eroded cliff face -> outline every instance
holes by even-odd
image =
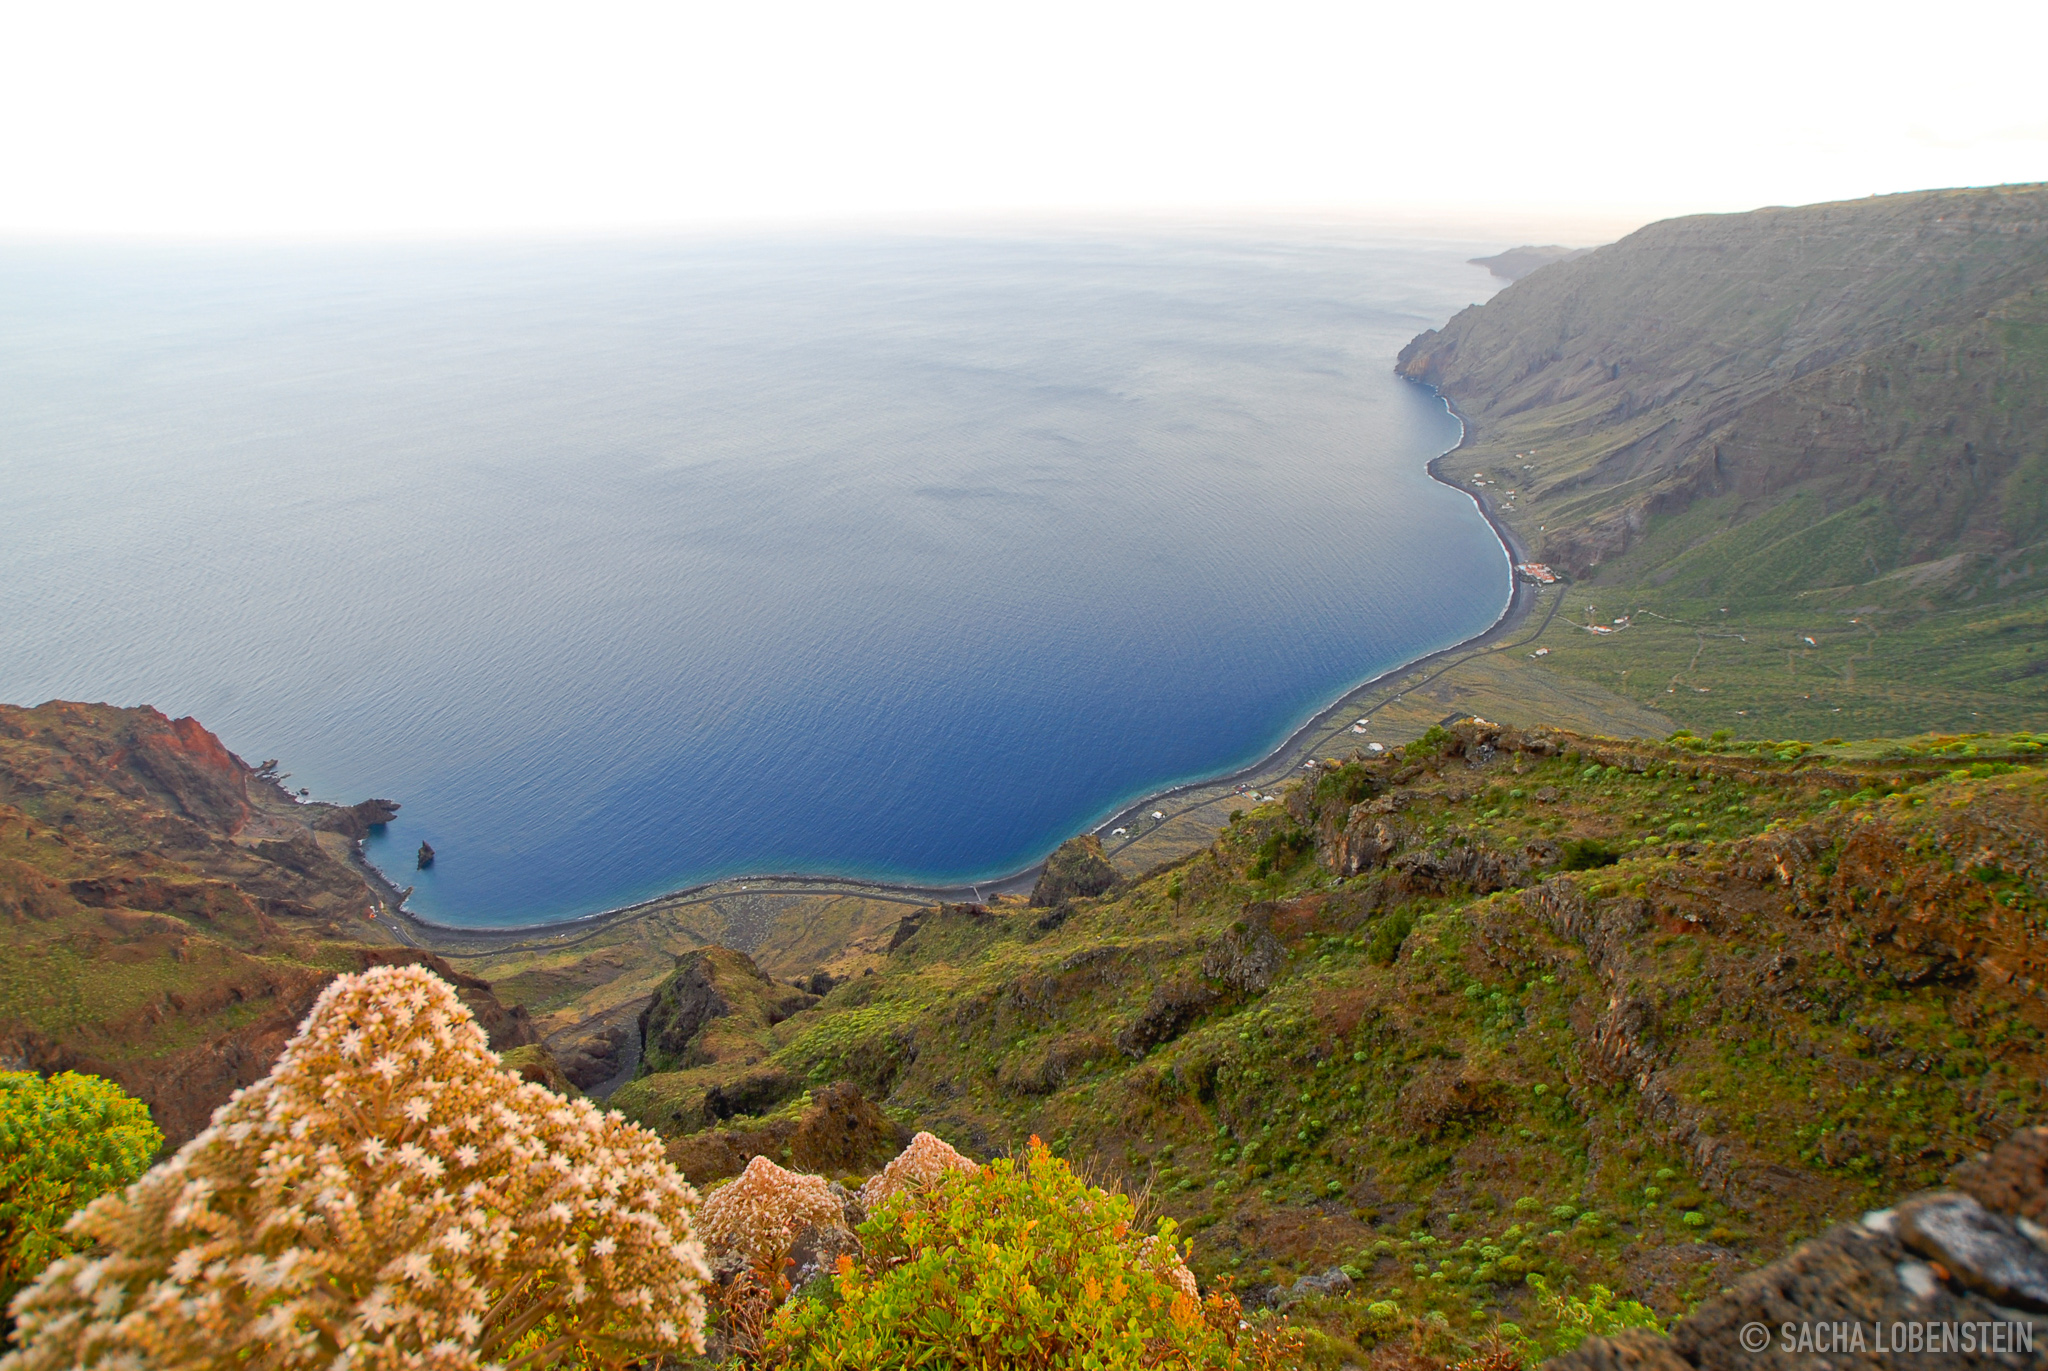
[[[53,702],[31,709],[0,705],[0,803],[67,839],[88,841],[137,861],[174,861],[188,871],[235,887],[266,918],[286,920],[295,930],[361,937],[364,911],[382,898],[354,857],[353,845],[374,822],[388,821],[398,807],[386,799],[351,807],[295,803],[267,772],[250,768],[193,718],[170,720],[154,709]]]
[[[424,952],[391,945],[394,936],[364,917],[383,898],[353,859],[352,843],[396,809],[386,800],[347,808],[296,804],[262,771],[248,767],[195,719],[170,720],[154,710],[54,702],[32,710],[0,706],[0,1061],[35,1070],[80,1070],[114,1079],[149,1104],[171,1147],[195,1133],[233,1091],[263,1077],[324,985],[336,974],[391,960],[426,963],[456,986],[500,1049],[534,1042],[524,1011],[500,1004],[487,984]]]
[[[1930,558],[2028,545],[2048,535],[2048,516],[2036,495],[2048,456],[2040,421],[2047,391],[2041,287],[2048,281],[2048,187],[2028,186],[1890,196],[1846,203],[1662,221],[1585,256],[1546,266],[1411,343],[1400,355],[1400,373],[1440,388],[1467,417],[1474,466],[1507,460],[1538,555],[1578,575],[1617,557],[1642,537],[1652,521],[1706,498],[1731,497],[1724,523],[1739,525],[1798,487],[1820,498],[1819,518],[1871,501],[1882,526],[1858,545],[1875,559],[1866,576]]]

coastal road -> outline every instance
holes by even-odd
[[[1533,632],[1513,643],[1500,643],[1500,637],[1526,621],[1545,588],[1517,584],[1518,613],[1511,610],[1489,633],[1377,679],[1324,712],[1278,753],[1244,772],[1186,788],[1233,787],[1207,797],[1169,807],[1163,797],[1153,797],[1117,815],[1094,830],[1099,834],[1115,826],[1145,824],[1145,828],[1103,848],[1113,858],[1175,819],[1243,798],[1234,785],[1256,781],[1254,789],[1276,784],[1302,770],[1301,761],[1319,756],[1334,743],[1342,743],[1349,726],[1329,727],[1339,716],[1368,715],[1408,694],[1429,685],[1450,670],[1482,654],[1525,646],[1537,640],[1549,627],[1568,591],[1568,583],[1560,580],[1539,625]],[[1434,667],[1418,680],[1400,679],[1398,689],[1385,689],[1375,698],[1371,693],[1391,676],[1399,678],[1422,666]],[[1165,818],[1154,821],[1148,817],[1152,810],[1164,810]],[[1523,598],[1522,590],[1534,592]]]

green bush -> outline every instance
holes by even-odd
[[[1615,864],[1619,859],[1618,854],[1599,842],[1590,839],[1569,841],[1563,845],[1560,864],[1564,870],[1572,871],[1588,870]]]
[[[1375,927],[1367,948],[1367,958],[1375,964],[1385,966],[1393,964],[1398,958],[1402,947],[1414,927],[1415,913],[1412,908],[1403,906],[1384,916]]]
[[[1291,1365],[1293,1339],[1281,1328],[1247,1328],[1236,1300],[1226,1292],[1202,1299],[1174,1247],[1176,1229],[1166,1219],[1149,1235],[1139,1231],[1133,1201],[1089,1186],[1036,1138],[1024,1160],[1003,1159],[890,1199],[860,1228],[864,1252],[841,1258],[829,1295],[785,1305],[769,1332],[767,1359],[818,1371],[942,1366],[964,1368],[1247,1368]]]
[[[1544,1310],[1556,1321],[1555,1351],[1570,1352],[1591,1336],[1606,1337],[1629,1328],[1645,1328],[1658,1334],[1664,1331],[1655,1310],[1634,1300],[1616,1300],[1612,1291],[1598,1284],[1592,1285],[1586,1298],[1553,1293],[1540,1276],[1532,1273],[1525,1280],[1537,1293]]]
[[[70,1071],[46,1080],[31,1072],[0,1073],[0,1310],[47,1265],[75,1250],[62,1230],[72,1214],[103,1194],[124,1188],[142,1175],[163,1141],[145,1106],[108,1080]]]
[[[1250,870],[1252,879],[1262,879],[1270,873],[1284,872],[1298,862],[1313,846],[1314,841],[1310,834],[1300,829],[1285,829],[1270,834],[1261,844]]]
[[[1452,735],[1441,725],[1432,725],[1422,736],[1406,745],[1403,750],[1406,757],[1411,760],[1423,760],[1436,754],[1443,744],[1449,741]]]

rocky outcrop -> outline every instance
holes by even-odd
[[[1957,1169],[1951,1190],[1922,1193],[1852,1223],[1838,1225],[1778,1262],[1738,1279],[1727,1292],[1702,1304],[1662,1337],[1636,1330],[1613,1338],[1592,1338],[1573,1352],[1544,1364],[1551,1371],[1745,1371],[1753,1367],[1917,1368],[2048,1366],[2048,1232],[2037,1221],[2048,1209],[2048,1129],[2029,1128],[2014,1135],[1987,1157]]]
[[[678,957],[675,971],[658,987],[640,1018],[643,1075],[709,1064],[732,1056],[717,1039],[744,1039],[817,1002],[818,996],[774,982],[744,953],[714,945]],[[706,1037],[714,1023],[719,1031]]]
[[[1116,887],[1122,878],[1106,857],[1099,839],[1092,834],[1084,834],[1064,842],[1047,860],[1029,898],[1033,907],[1054,908],[1074,899],[1100,896]]]
[[[385,799],[370,799],[351,806],[321,806],[311,824],[316,830],[340,833],[355,842],[370,836],[373,830],[391,822],[401,807],[397,802]]]
[[[591,1022],[581,1024],[551,1040],[557,1060],[566,1077],[581,1090],[590,1091],[616,1079],[627,1065],[636,1028],[633,1024],[613,1022]]]
[[[208,827],[229,834],[238,832],[251,816],[248,783],[252,771],[193,717],[167,720],[152,710],[140,711],[126,751],[115,758],[169,796],[185,816]]]
[[[963,923],[971,927],[985,925],[995,916],[987,906],[978,904],[940,904],[915,910],[900,919],[886,948],[886,952],[893,953],[910,943],[920,933],[929,928],[936,929],[951,925],[956,927]]]
[[[1042,1046],[1005,1059],[998,1071],[998,1085],[1004,1090],[1023,1095],[1041,1095],[1053,1093],[1081,1068],[1090,1063],[1110,1057],[1114,1049],[1109,1041],[1099,1034],[1078,1032],[1063,1034]]]
[[[1383,817],[1376,816],[1367,804],[1359,804],[1351,810],[1336,842],[1332,844],[1330,867],[1345,876],[1353,876],[1385,861],[1396,849],[1398,841],[1393,830]]]
[[[1252,906],[1245,911],[1244,917],[1225,932],[1205,953],[1202,963],[1202,975],[1237,995],[1249,997],[1264,994],[1287,964],[1287,950],[1272,927],[1272,910],[1265,906]]]
[[[1208,1011],[1223,1003],[1228,996],[1221,988],[1198,979],[1175,977],[1157,986],[1138,1015],[1117,1034],[1116,1045],[1123,1054],[1134,1060],[1144,1057],[1152,1048],[1176,1038]]]
[[[1274,929],[1275,906],[1257,904],[1204,951],[1198,976],[1179,975],[1166,978],[1157,983],[1139,1013],[1119,1031],[1114,1041],[1119,1052],[1134,1060],[1179,1037],[1211,1010],[1265,994],[1286,966],[1287,950]]]

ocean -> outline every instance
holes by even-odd
[[[272,757],[317,799],[395,798],[404,809],[370,850],[427,919],[466,926],[523,924],[593,912],[736,873],[827,874],[938,885],[1007,875],[1144,793],[1251,762],[1352,684],[1485,628],[1510,592],[1505,554],[1468,499],[1423,470],[1459,433],[1440,400],[1391,374],[1397,348],[1499,284],[1464,260],[1486,245],[1351,238],[1331,227],[758,236],[734,240],[348,247],[0,245],[0,700],[104,700],[196,716],[250,762]],[[411,871],[422,838],[440,854],[430,872]]]

